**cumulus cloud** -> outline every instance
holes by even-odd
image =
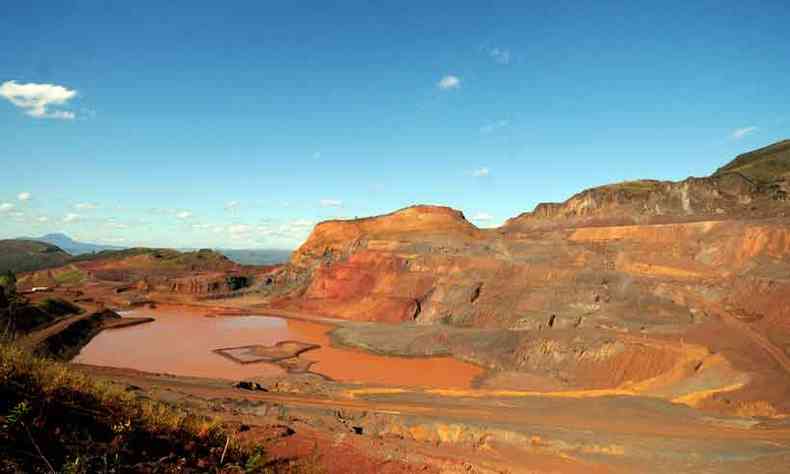
[[[225,227],[217,226],[213,229],[216,233],[219,229],[222,233],[226,233],[229,239],[237,245],[245,245],[255,247],[262,245],[290,245],[291,243],[303,241],[313,226],[313,222],[302,219],[280,222],[266,222],[255,225],[240,223],[232,224]]]
[[[731,136],[735,139],[739,140],[757,131],[759,127],[753,126],[748,127],[740,128],[733,131]]]
[[[293,242],[300,242],[304,240],[312,229],[314,222],[304,219],[294,219],[296,220],[291,220],[274,227],[268,228],[268,235]]]
[[[233,236],[244,236],[252,232],[254,228],[250,225],[246,224],[234,224],[227,227],[227,231]]]
[[[8,212],[15,207],[14,204],[5,202],[4,203],[0,203],[0,212]]]
[[[488,222],[494,219],[492,215],[485,212],[477,212],[472,218],[473,221],[482,222]]]
[[[321,207],[333,208],[342,207],[343,203],[341,200],[333,199],[321,199],[319,203],[320,203]]]
[[[490,175],[490,171],[489,168],[485,167],[480,167],[482,168],[477,169],[472,172],[472,175],[476,177],[485,177]]]
[[[238,201],[234,200],[233,201],[229,201],[225,203],[224,209],[227,211],[230,211],[238,208],[240,204]]]
[[[181,211],[176,214],[177,219],[178,218],[183,220],[191,218],[193,215],[193,213],[189,211]]]
[[[27,115],[37,118],[74,119],[76,115],[72,112],[61,110],[50,110],[51,106],[64,105],[77,95],[77,91],[58,85],[33,83],[21,84],[14,81],[6,81],[0,87],[0,95],[16,106],[24,110]]]
[[[495,131],[509,126],[509,120],[498,120],[500,121],[493,122],[485,125],[480,128],[480,132],[484,134],[489,134]]]
[[[81,217],[80,215],[73,213],[68,213],[64,216],[63,221],[65,223],[72,223],[78,221]]]
[[[22,192],[18,194],[17,197],[19,201],[25,201],[29,200],[32,196],[30,192]]]
[[[129,228],[129,224],[121,223],[110,220],[105,225],[106,227],[119,230],[124,230]]]
[[[445,90],[456,89],[460,87],[461,81],[457,76],[451,75],[445,75],[437,84],[440,90]]]
[[[511,55],[510,51],[506,49],[497,48],[493,48],[488,51],[489,55],[493,60],[499,64],[505,65],[509,64],[511,59]]]
[[[81,210],[92,210],[98,208],[98,204],[91,203],[85,202],[87,203],[79,203],[74,206],[76,209]]]

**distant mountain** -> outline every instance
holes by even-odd
[[[46,243],[31,240],[15,239],[0,240],[0,273],[4,273],[10,271],[15,273],[38,270],[60,266],[65,264],[70,261],[72,257],[57,246]]]
[[[233,261],[243,265],[270,265],[284,263],[288,261],[292,252],[290,250],[270,249],[243,249],[239,250],[225,249],[218,249],[218,251]]]
[[[100,252],[106,250],[120,250],[126,247],[81,242],[76,241],[64,234],[60,233],[52,233],[41,237],[29,239],[54,245],[75,256],[89,253]]]
[[[235,262],[244,265],[273,265],[287,262],[290,257],[291,251],[278,249],[218,249],[216,250]],[[18,240],[42,242],[56,246],[74,256],[96,253],[105,251],[124,250],[128,247],[82,242],[74,240],[67,235],[60,233],[52,233],[36,238],[23,238]],[[193,251],[198,249],[185,248],[177,250],[184,251]]]

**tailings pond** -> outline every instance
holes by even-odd
[[[483,371],[479,367],[448,357],[424,358],[407,358],[380,356],[356,350],[330,347],[328,332],[332,330],[332,326],[298,320],[266,316],[228,316],[208,317],[194,309],[174,308],[162,308],[154,310],[136,310],[124,314],[131,317],[154,317],[154,322],[132,327],[106,330],[93,339],[73,361],[78,363],[135,369],[150,372],[238,380],[282,374],[286,371],[277,365],[266,363],[240,364],[214,353],[215,349],[251,345],[272,345],[282,341],[296,341],[321,345],[321,348],[302,353],[299,358],[316,361],[310,370],[342,382],[359,382],[375,384],[457,388],[468,387],[473,379]]]

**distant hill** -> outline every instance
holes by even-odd
[[[530,212],[526,212],[508,220],[504,227],[510,229],[519,228],[523,231],[528,228],[568,227],[612,225],[657,224],[675,221],[770,218],[790,215],[790,140],[784,140],[740,155],[708,176],[687,178],[681,181],[639,180],[608,184],[584,190],[561,203],[540,203]]]
[[[126,247],[89,243],[76,241],[64,234],[60,233],[51,233],[38,238],[28,239],[48,243],[57,246],[72,255],[80,255],[89,253],[100,252],[106,250],[120,250]]]
[[[283,263],[287,262],[290,257],[291,251],[287,250],[273,249],[216,249],[221,253],[233,261],[243,265],[269,265]],[[126,247],[82,242],[74,240],[65,234],[59,233],[52,233],[39,238],[26,239],[48,243],[59,247],[70,254],[76,256],[87,254],[104,252],[110,250],[123,250],[128,248]],[[178,249],[184,251],[191,251],[197,249],[186,249]]]
[[[790,174],[790,140],[785,140],[738,156],[732,161],[717,170],[714,176],[730,172],[736,172],[748,178],[757,184],[762,185],[770,184],[779,179]]]
[[[218,251],[233,261],[243,265],[270,265],[284,263],[288,261],[291,254],[291,250],[267,249],[244,249],[240,250],[222,249],[218,249]]]
[[[0,273],[11,271],[15,273],[38,270],[60,266],[65,264],[71,260],[72,256],[55,245],[30,240],[16,239],[0,240]]]

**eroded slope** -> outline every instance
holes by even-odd
[[[705,178],[690,178],[678,183],[647,181],[620,184],[587,190],[560,204],[543,205],[495,230],[476,229],[461,213],[445,207],[413,206],[385,216],[349,221],[329,221],[319,225],[265,292],[274,307],[353,320],[405,323],[406,334],[377,339],[361,330],[344,334],[343,343],[375,350],[388,345],[388,353],[427,354],[433,346],[493,369],[488,385],[543,390],[638,387],[643,392],[731,411],[760,406],[765,414],[787,413],[790,364],[790,221],[786,216],[790,206],[784,198],[788,183],[786,173],[767,174],[756,170],[783,170],[787,159],[786,144],[775,145]],[[473,338],[458,337],[453,328],[475,328]],[[432,329],[417,342],[411,337],[426,325]],[[752,172],[742,174],[745,161]],[[480,329],[493,331],[488,337]]]

